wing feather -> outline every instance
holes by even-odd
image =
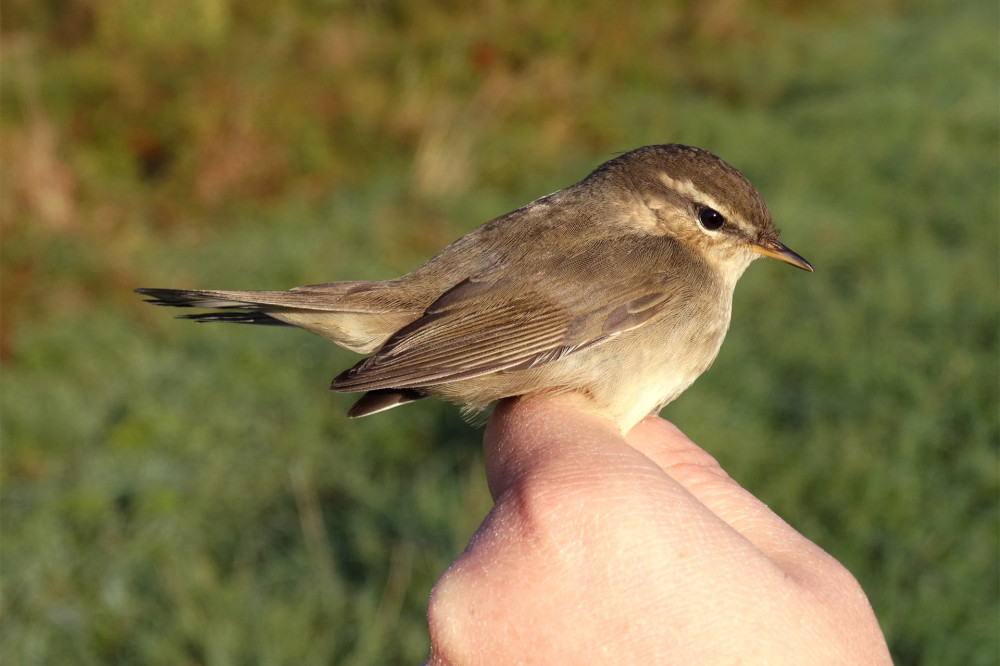
[[[659,240],[660,262],[649,262],[650,256],[623,256],[619,262],[608,262],[606,248],[594,247],[592,270],[588,271],[586,257],[572,257],[587,283],[576,290],[563,284],[548,284],[560,271],[535,268],[530,275],[511,275],[499,269],[468,279],[451,288],[425,310],[425,314],[398,331],[374,354],[334,379],[331,388],[341,391],[418,388],[462,380],[500,371],[523,370],[554,362],[604,342],[649,322],[674,299],[689,296],[677,289],[668,273],[675,244]],[[663,270],[650,272],[649,265],[662,266]]]
[[[561,342],[565,331],[566,314],[555,309],[533,313],[534,317],[520,325],[509,318],[515,314],[506,307],[471,317],[467,316],[452,319],[435,317],[426,326],[397,338],[391,338],[380,351],[337,378],[332,386],[339,390],[372,390],[378,387],[406,388],[471,378],[523,363],[538,355],[539,351],[553,348]]]

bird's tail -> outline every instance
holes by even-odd
[[[333,306],[344,307],[343,298],[351,293],[350,286],[367,283],[333,283],[329,286],[344,285],[339,289],[299,288],[288,291],[209,290],[191,290],[156,288],[139,288],[134,291],[147,297],[146,302],[162,306],[187,307],[213,309],[240,309],[265,312],[270,308],[317,310],[329,309]],[[201,317],[199,315],[192,315],[185,318]]]
[[[340,282],[301,287],[287,291],[188,290],[155,288],[141,288],[134,291],[147,297],[146,302],[162,306],[212,309],[216,312],[182,315],[178,317],[201,322],[221,322],[263,325],[296,326],[327,338],[353,351],[368,353],[382,344],[388,336],[414,319],[420,313],[412,305],[396,302],[381,282]]]

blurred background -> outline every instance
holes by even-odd
[[[358,358],[302,331],[249,327],[195,326],[139,302],[136,286],[282,289],[321,281],[389,278],[410,270],[462,232],[580,178],[617,152],[652,143],[681,142],[709,148],[742,170],[764,195],[787,243],[816,265],[811,276],[774,262],[756,262],[737,288],[732,328],[716,365],[665,412],[740,482],[853,571],[870,597],[898,664],[996,664],[1000,654],[998,347],[1000,126],[998,7],[992,0],[778,0],[681,0],[581,5],[567,0],[460,2],[175,0],[168,2],[11,0],[5,3],[0,51],[2,477],[0,660],[9,664],[415,664],[427,655],[425,608],[429,590],[490,508],[479,447],[482,430],[464,423],[454,408],[430,400],[352,423],[344,415],[354,396],[329,393],[328,381]]]

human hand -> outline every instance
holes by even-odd
[[[852,575],[836,560],[805,538],[725,474],[716,461],[667,421],[648,417],[623,438],[614,424],[588,412],[582,398],[568,395],[555,398],[530,398],[500,403],[488,425],[484,444],[488,482],[495,504],[466,549],[441,577],[432,593],[428,611],[431,646],[430,664],[798,664],[891,664],[887,646],[865,595]]]

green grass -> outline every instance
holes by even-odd
[[[327,280],[389,277],[407,271],[466,229],[579,178],[615,152],[650,143],[680,141],[710,148],[743,170],[766,197],[787,243],[817,266],[811,276],[772,262],[756,262],[738,287],[732,329],[716,365],[664,413],[717,457],[740,482],[850,568],[869,595],[898,664],[995,664],[1000,656],[998,626],[1000,334],[1000,134],[996,3],[688,3],[587,11],[558,0],[445,11],[430,3],[271,3],[238,8],[202,0],[146,6],[69,1],[56,10],[28,2],[5,7],[0,95],[2,271],[0,658],[4,663],[413,664],[426,657],[425,605],[430,588],[490,507],[475,430],[453,408],[429,401],[352,423],[343,416],[352,398],[327,392],[328,381],[357,357],[300,331],[191,325],[140,303],[134,286],[283,288]]]

